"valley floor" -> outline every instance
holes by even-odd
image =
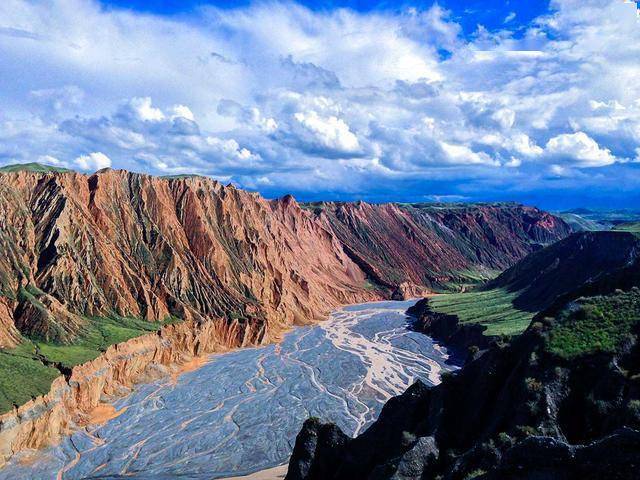
[[[141,386],[132,394],[115,402],[113,406],[119,414],[102,425],[92,426],[69,437],[58,446],[35,454],[18,454],[0,473],[1,480],[30,478],[70,480],[84,478],[174,478],[179,475],[194,478],[224,478],[256,472],[287,462],[301,423],[311,415],[336,423],[351,435],[358,434],[373,422],[388,398],[401,393],[418,378],[432,385],[438,382],[442,371],[456,368],[456,362],[426,335],[409,330],[405,311],[413,302],[376,302],[346,307],[334,313],[330,320],[319,325],[299,328],[288,334],[280,344],[240,350],[214,356],[198,370],[184,372],[178,379],[168,379]],[[279,474],[269,469],[263,475]]]

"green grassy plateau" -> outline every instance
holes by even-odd
[[[550,351],[566,358],[571,358],[586,354],[598,352],[614,352],[631,334],[636,325],[640,320],[640,290],[635,288],[628,292],[619,292],[612,295],[592,297],[580,299],[570,308],[565,310],[558,316],[557,323],[552,329],[548,338],[548,347]]]
[[[43,173],[50,172],[71,172],[72,170],[66,168],[58,167],[36,163],[32,162],[33,163],[16,164],[8,165],[0,168],[0,173],[7,173],[18,172],[22,171]]]
[[[613,228],[613,230],[620,231],[638,233],[640,233],[640,222],[629,222],[627,223],[623,223],[618,225]]]
[[[503,289],[492,289],[494,290],[438,295],[430,299],[430,306],[434,311],[458,316],[462,324],[469,323],[478,323],[487,326],[486,335],[511,335],[518,334],[525,330],[534,316],[534,312],[522,311],[514,307],[512,301],[518,294],[508,292]]]
[[[0,413],[8,411],[15,405],[21,405],[34,397],[48,392],[52,381],[62,372],[56,367],[69,368],[96,358],[110,346],[144,334],[157,331],[161,326],[178,320],[172,317],[161,323],[122,317],[88,317],[88,325],[78,340],[72,345],[66,345],[25,338],[22,344],[12,349],[0,349]]]

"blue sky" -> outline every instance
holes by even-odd
[[[0,6],[0,164],[35,161],[90,171],[108,166],[158,174],[197,173],[258,191],[269,197],[290,193],[303,200],[439,201],[514,200],[554,209],[581,206],[637,207],[640,199],[640,30],[636,4],[625,0],[559,0],[535,2],[460,1],[422,2],[242,2],[111,0],[5,0]]]
[[[455,20],[462,25],[466,33],[472,33],[476,30],[477,24],[481,24],[491,29],[502,28],[506,18],[513,15],[512,26],[519,27],[525,25],[548,10],[549,2],[545,0],[522,1],[472,0],[467,1],[455,0],[445,0],[436,3],[452,12]],[[163,15],[173,15],[191,12],[203,6],[212,6],[230,9],[249,6],[251,1],[243,1],[227,0],[223,1],[187,0],[102,0],[102,4],[108,7],[130,9],[136,11],[153,13]],[[428,9],[435,3],[431,1],[412,2],[374,1],[302,1],[298,3],[313,10],[330,10],[338,8],[348,8],[359,12],[384,11],[396,11],[408,8]]]

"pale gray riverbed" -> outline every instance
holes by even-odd
[[[181,375],[176,382],[164,380],[138,387],[132,394],[115,402],[116,409],[128,408],[121,415],[100,426],[89,427],[64,440],[61,445],[31,455],[21,454],[0,471],[0,480],[37,479],[133,478],[138,479],[212,479],[246,474],[281,464],[287,460],[302,422],[310,416],[337,423],[345,432],[354,435],[361,432],[377,417],[384,402],[391,396],[399,394],[417,379],[430,383],[437,382],[441,371],[456,368],[456,363],[428,337],[408,329],[404,312],[413,302],[394,302],[390,301],[349,306],[334,312],[329,320],[319,325],[295,329],[279,344],[215,355],[201,369]]]

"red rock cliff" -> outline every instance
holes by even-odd
[[[269,337],[288,325],[318,318],[337,305],[373,297],[363,290],[364,274],[344,252],[338,240],[291,198],[272,201],[201,177],[166,179],[109,169],[90,176],[73,173],[17,173],[0,175],[0,246],[5,253],[0,260],[0,281],[3,294],[0,305],[1,345],[15,345],[18,331],[56,341],[72,342],[83,323],[82,315],[99,316],[113,314],[159,320],[171,315],[186,319],[202,320],[217,317],[251,317],[256,322],[266,322],[265,336]],[[20,289],[40,292],[36,306]]]

